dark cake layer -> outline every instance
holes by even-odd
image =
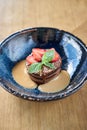
[[[58,76],[59,72],[60,74],[61,68],[61,63],[62,65],[61,57],[58,61],[54,62],[55,69],[52,69],[46,66],[43,66],[42,70],[40,70],[42,71],[38,73],[34,73],[30,74],[29,72],[29,74],[32,80],[36,82],[37,84],[41,84],[46,83],[53,79],[54,77]],[[29,67],[30,66],[27,66],[27,70]]]

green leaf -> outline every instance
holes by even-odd
[[[46,61],[46,63],[51,61],[54,57],[54,52],[55,54],[54,50],[50,50],[46,52],[45,52],[42,58],[42,63],[45,63]]]
[[[46,62],[43,64],[52,69],[55,69],[55,67],[53,63],[48,63]]]
[[[42,63],[34,63],[32,64],[31,64],[28,71],[30,72],[28,73],[35,73],[39,72],[42,68]]]
[[[31,64],[28,71],[30,73],[35,73],[39,72],[42,68],[43,64],[44,65],[52,69],[55,69],[55,67],[53,63],[49,63],[51,60],[52,62],[53,57],[54,59],[54,54],[55,54],[54,50],[50,50],[46,52],[45,52],[42,58],[42,62],[36,63]]]

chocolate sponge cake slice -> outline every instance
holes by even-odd
[[[31,79],[38,84],[41,84],[49,82],[51,80],[59,74],[61,70],[62,61],[60,56],[55,50],[55,49],[51,48],[53,49],[41,49],[37,48],[39,49],[33,49],[31,55],[29,55],[26,59],[26,63],[27,71],[30,76]]]
[[[54,63],[55,69],[52,69],[46,66],[43,66],[41,71],[38,73],[34,73],[30,74],[31,79],[37,83],[37,84],[41,84],[46,83],[53,79],[54,77],[58,76],[59,72],[60,74],[61,68],[61,62],[59,61],[57,61]]]

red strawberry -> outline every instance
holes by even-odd
[[[31,55],[27,57],[26,60],[28,64],[36,63],[37,62],[33,56]]]
[[[59,60],[60,56],[59,55],[54,48],[49,49],[52,50],[54,50],[55,51],[54,58],[53,57],[52,62],[56,62],[55,61]]]
[[[56,51],[55,54],[55,55],[53,59],[52,58],[52,62],[54,62],[58,60],[59,60],[59,55]]]
[[[42,58],[43,54],[47,51],[45,49],[35,48],[32,50],[33,55],[36,51]]]
[[[42,58],[40,54],[36,52],[34,52],[32,53],[34,58],[35,58],[36,61],[40,62]]]

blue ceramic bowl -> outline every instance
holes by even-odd
[[[22,98],[25,99],[31,100],[44,101],[58,99],[66,97],[80,89],[82,85],[87,78],[87,49],[84,43],[79,39],[75,36],[65,31],[52,28],[44,27],[40,27],[36,28],[31,28],[20,31],[13,34],[4,40],[0,45],[0,86],[1,86],[6,90],[12,94]],[[62,58],[62,69],[67,70],[70,75],[70,83],[67,87],[67,88],[59,92],[53,93],[46,93],[42,92],[37,89],[28,89],[21,86],[13,79],[12,74],[12,69],[16,63],[26,58],[31,52],[32,48],[52,48],[52,47],[56,49],[59,53]]]

